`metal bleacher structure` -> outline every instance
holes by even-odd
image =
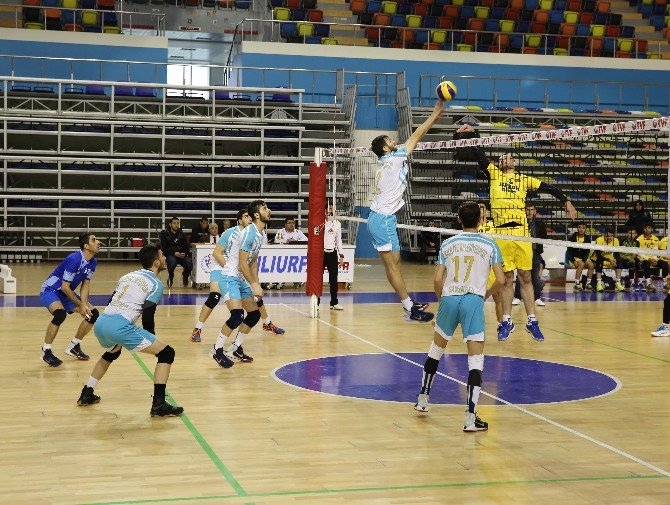
[[[28,260],[60,254],[76,245],[76,236],[85,231],[94,232],[103,242],[109,258],[138,249],[129,243],[133,237],[156,241],[168,218],[179,215],[185,231],[203,214],[218,221],[234,217],[238,209],[254,198],[265,198],[273,212],[270,233],[282,226],[284,217],[306,218],[309,186],[308,167],[317,147],[346,147],[351,144],[356,87],[343,88],[341,104],[305,103],[303,90],[215,86],[205,87],[153,84],[1,77],[0,118],[3,134],[0,140],[0,164],[3,179],[0,260]],[[346,202],[349,177],[345,171],[338,173],[338,197]]]

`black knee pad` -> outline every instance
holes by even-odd
[[[107,351],[102,355],[102,359],[110,363],[117,359],[120,355],[122,350],[121,347],[119,350],[115,352],[111,352]]]
[[[256,301],[258,308],[262,307],[264,304],[264,303],[262,298],[258,298],[258,300]]]
[[[250,312],[249,312],[243,322],[246,325],[250,328],[254,327],[259,321],[261,316],[259,310],[255,310]]]
[[[221,294],[216,292],[210,292],[208,297],[204,304],[207,307],[211,309],[215,308],[219,302],[221,297]]]
[[[439,363],[439,360],[429,357],[428,357],[424,365],[424,372],[428,374],[435,374],[437,371]]]
[[[468,385],[473,386],[481,387],[482,383],[482,370],[473,369],[469,371],[468,380]]]
[[[173,348],[168,344],[165,348],[155,355],[157,356],[158,363],[162,363],[173,364],[175,356],[175,352]]]
[[[60,326],[65,320],[67,316],[67,312],[63,309],[56,309],[53,313],[53,318],[51,322],[53,324],[57,326]]]
[[[94,324],[100,315],[98,310],[95,308],[94,307],[91,311],[91,316],[88,320],[88,321],[90,324]]]
[[[232,309],[230,315],[229,319],[225,323],[229,328],[233,330],[239,327],[243,323],[244,319],[244,309]]]

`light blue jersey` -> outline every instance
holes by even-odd
[[[249,254],[249,265],[254,255],[258,254],[263,242],[263,235],[256,227],[253,223],[245,228],[236,236],[232,240],[227,247],[225,257],[226,261],[226,265],[222,268],[221,273],[225,276],[234,277],[240,279],[245,279],[239,269],[239,262],[240,250],[246,250]]]
[[[394,214],[405,204],[403,197],[407,184],[407,179],[409,168],[407,160],[408,155],[406,146],[400,146],[397,150],[378,158],[371,204],[370,209],[375,212],[384,215],[389,215]]]
[[[220,246],[224,249],[223,254],[226,264],[229,260],[229,256],[233,243],[237,239],[241,232],[239,225],[230,228],[224,232],[217,243],[218,246]],[[213,255],[212,256],[211,272],[224,270],[224,266],[219,263]]]
[[[120,280],[115,292],[109,304],[104,310],[104,314],[109,315],[120,315],[132,324],[134,324],[141,314],[146,300],[159,305],[163,292],[163,284],[157,276],[150,270],[145,269],[141,269],[124,275]]]

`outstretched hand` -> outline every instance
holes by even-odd
[[[573,222],[577,217],[577,212],[573,204],[569,201],[567,201],[565,205],[566,210],[568,214]]]
[[[474,129],[471,125],[467,124],[465,124],[458,128],[457,133],[469,132],[473,132],[474,130]]]
[[[441,100],[438,99],[433,112],[435,114],[438,116],[442,114],[444,112],[445,108],[445,101]]]

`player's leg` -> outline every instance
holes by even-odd
[[[80,360],[86,361],[90,359],[88,355],[84,353],[81,347],[81,341],[93,328],[95,323],[100,315],[98,310],[92,304],[88,303],[87,304],[90,315],[87,319],[84,315],[73,340],[72,338],[65,351],[65,353]],[[74,307],[73,311],[81,314],[80,308]]]
[[[468,355],[468,367],[467,394],[465,420],[463,430],[468,432],[483,431],[488,428],[488,424],[477,417],[476,410],[481,390],[484,357],[483,353],[485,337],[485,324],[483,298],[474,294],[463,295],[458,311],[458,319],[461,325],[464,339],[467,343]]]
[[[331,295],[330,308],[336,310],[343,310],[338,302],[338,279],[339,259],[337,251],[330,252],[324,252],[324,263],[328,270],[330,297]]]
[[[534,310],[535,305],[534,298],[534,294],[530,270],[517,270],[517,274],[520,280],[522,297],[527,314],[527,322],[525,328],[527,332],[531,334],[534,340],[543,341],[544,337],[539,327],[539,324],[535,315]]]
[[[422,376],[421,388],[414,409],[421,412],[427,412],[429,408],[429,396],[431,387],[436,374],[440,359],[444,352],[448,342],[452,337],[458,322],[457,318],[458,306],[461,296],[450,296],[441,298],[436,319],[433,340],[430,346],[426,360],[424,364],[424,370]]]
[[[244,319],[244,312],[241,300],[238,293],[238,298],[225,300],[230,313],[229,317],[222,327],[210,355],[222,368],[229,368],[233,366],[233,361],[224,354],[224,347],[227,340],[232,334],[236,330],[240,327]],[[229,291],[226,291],[226,288],[221,288],[225,290],[224,297],[229,295]]]
[[[261,314],[261,318],[263,322],[262,327],[264,331],[268,331],[278,335],[281,335],[285,333],[285,330],[276,326],[272,321],[269,315],[265,306],[262,297],[256,301],[256,302]]]
[[[663,318],[661,326],[656,330],[650,333],[653,337],[670,337],[670,293],[667,293],[663,303]]]
[[[82,390],[79,398],[77,402],[78,405],[83,406],[94,404],[99,402],[101,398],[94,393],[94,389],[96,388],[98,383],[104,376],[111,365],[120,355],[122,350],[122,345],[116,344],[105,351],[96,364],[91,374]]]
[[[59,367],[63,362],[52,353],[52,344],[58,332],[60,325],[66,320],[67,313],[62,302],[54,291],[47,290],[40,293],[40,299],[42,303],[49,311],[52,316],[52,318],[47,327],[42,350],[42,358],[50,367]]]
[[[533,288],[533,295],[536,305],[543,306],[545,305],[541,298],[544,286],[544,282],[541,277],[542,267],[542,259],[540,254],[533,250],[532,266],[531,273],[531,281]]]
[[[175,356],[175,352],[172,347],[154,337],[154,341],[147,346],[141,349],[135,348],[135,350],[154,355],[156,356],[157,362],[154,373],[154,393],[150,413],[152,417],[178,416],[182,414],[184,409],[182,407],[174,406],[166,401],[166,386]],[[136,329],[141,330],[141,328]]]
[[[250,286],[244,280],[240,290],[242,298],[241,302],[246,315],[241,324],[238,332],[234,339],[227,349],[224,351],[226,356],[233,361],[239,361],[245,363],[253,362],[253,358],[245,353],[242,346],[246,337],[261,318],[261,314],[255,301]]]
[[[502,322],[498,334],[498,339],[501,341],[507,340],[511,333],[515,331],[515,327],[511,317],[511,312],[514,287],[514,270],[509,271],[505,271],[505,283],[499,292],[499,296],[501,300],[502,312]],[[504,259],[505,267],[507,269],[507,260]]]
[[[221,298],[221,292],[215,275],[216,271],[211,274],[210,291],[207,299],[201,308],[198,318],[191,336],[191,341],[196,342],[201,342],[201,332],[207,319],[208,319],[214,309],[218,304]]]

